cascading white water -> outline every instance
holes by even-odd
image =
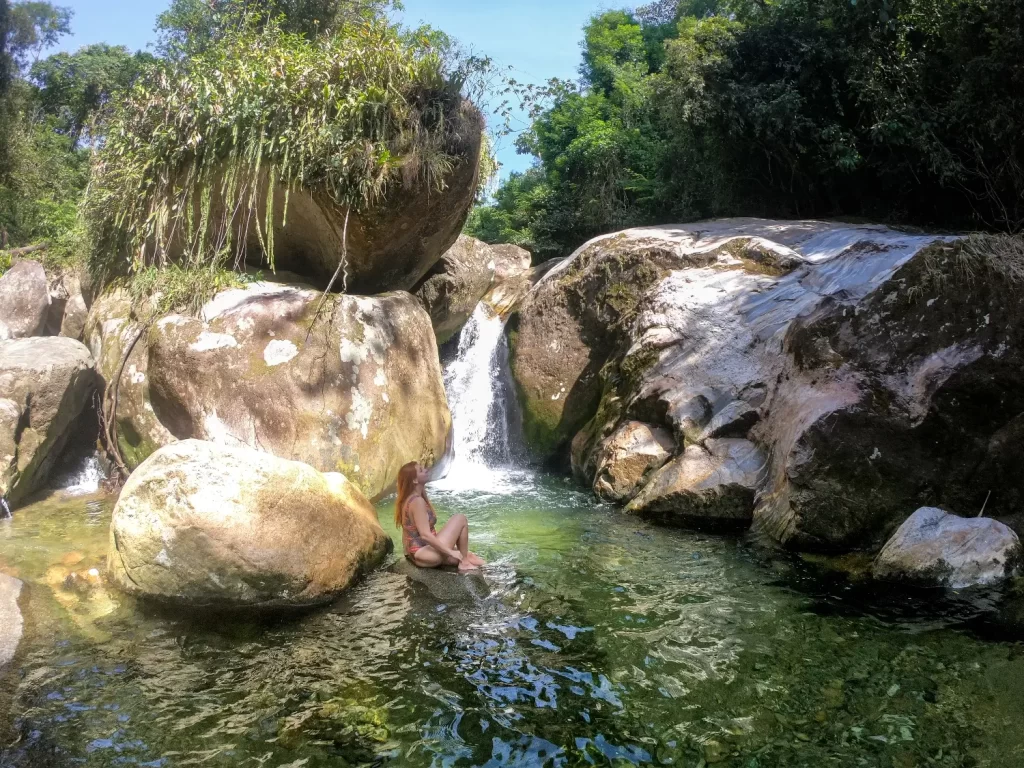
[[[77,469],[69,473],[60,480],[57,485],[63,493],[70,495],[84,495],[98,492],[101,482],[105,479],[100,463],[98,454],[93,453],[86,457]]]
[[[503,369],[504,355],[503,320],[481,302],[461,332],[457,354],[445,371],[445,387],[453,422],[453,458],[446,477],[431,486],[446,491],[479,490],[501,492],[509,482],[513,454]]]

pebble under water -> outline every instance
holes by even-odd
[[[522,473],[507,477],[503,492],[437,491],[433,497],[441,517],[462,511],[470,517],[474,547],[492,563],[480,577],[435,572],[415,581],[388,567],[373,573],[333,606],[302,615],[263,620],[242,616],[207,617],[156,609],[66,575],[103,567],[110,510],[104,499],[49,499],[0,524],[0,568],[28,583],[26,634],[12,674],[0,689],[3,766],[221,766],[293,768],[328,766],[522,766],[643,765],[768,767],[781,766],[1024,766],[1024,645],[977,631],[976,613],[998,596],[870,590],[796,558],[772,556],[739,540],[652,527],[596,502],[561,478]],[[380,505],[380,519],[397,542],[389,504]]]

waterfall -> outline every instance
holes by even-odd
[[[446,393],[453,420],[453,458],[446,477],[433,486],[445,490],[499,490],[506,484],[515,459],[515,401],[506,371],[507,349],[504,338],[503,321],[487,305],[480,303],[461,332],[456,356],[446,367],[444,377]]]
[[[95,493],[99,490],[100,484],[105,478],[100,462],[99,456],[96,452],[84,457],[79,466],[59,479],[56,485],[63,493],[70,495],[83,495]]]

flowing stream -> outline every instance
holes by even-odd
[[[105,497],[53,495],[0,524],[0,569],[28,583],[27,631],[12,677],[0,692],[1,766],[229,766],[283,768],[354,766],[731,766],[751,768],[842,766],[890,768],[1024,765],[1024,649],[992,634],[978,616],[998,596],[988,593],[918,595],[857,585],[824,563],[768,554],[737,539],[652,527],[602,504],[564,478],[517,468],[508,444],[501,322],[478,310],[445,377],[456,424],[455,457],[448,478],[433,490],[440,515],[463,511],[471,519],[473,547],[491,562],[482,577],[430,572],[415,581],[390,566],[373,573],[332,606],[303,615],[261,619],[250,616],[206,616],[154,608],[97,587],[69,587],[67,575],[103,567],[111,505]],[[397,541],[389,503],[382,503],[379,519]]]

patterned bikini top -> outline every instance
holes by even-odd
[[[416,551],[428,545],[420,536],[412,514],[410,510],[410,503],[414,498],[423,498],[419,496],[413,496],[406,500],[403,512],[403,547],[406,555],[411,555]],[[437,518],[432,506],[427,503],[428,517],[431,533],[436,535],[435,527]]]

